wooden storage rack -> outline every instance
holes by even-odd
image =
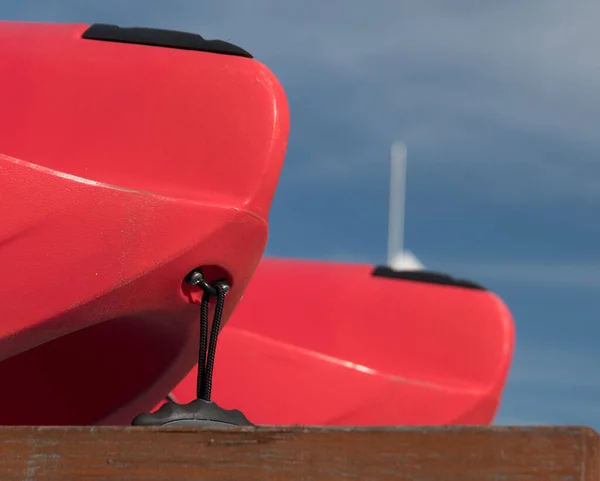
[[[375,481],[600,481],[599,437],[592,429],[581,427],[519,427],[375,428],[275,427],[239,428],[228,430],[210,430],[190,428],[76,427],[0,427],[0,481],[71,480],[221,481],[230,480],[257,481],[319,481],[342,480]]]

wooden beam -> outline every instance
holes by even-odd
[[[599,436],[592,429],[575,427],[514,428],[478,428],[460,427],[415,429],[393,428],[317,428],[283,427],[239,428],[231,430],[205,430],[189,428],[72,427],[68,428],[30,427],[0,427],[0,481],[50,480],[73,481],[112,479],[168,481],[196,480],[209,481],[233,480],[254,481],[324,481],[350,479],[360,481],[459,481],[600,481]]]

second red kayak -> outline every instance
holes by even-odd
[[[514,328],[511,314],[500,298],[476,284],[425,271],[397,272],[387,268],[365,265],[264,258],[255,273],[245,294],[219,338],[213,394],[214,400],[223,407],[240,409],[252,422],[260,424],[372,425],[489,424],[497,411],[511,362],[514,344]],[[195,398],[196,373],[194,369],[171,393],[179,403],[186,403]]]

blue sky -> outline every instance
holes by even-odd
[[[296,3],[283,0],[140,1],[91,0],[0,0],[0,18],[25,20],[99,22],[181,29],[231,41],[249,50],[277,74],[288,94],[293,121],[288,154],[272,213],[268,254],[375,263],[386,260],[389,143],[399,137],[408,143],[409,155],[406,244],[427,266],[479,281],[502,296],[516,317],[517,350],[498,423],[585,424],[600,429],[600,351],[596,348],[600,338],[600,169],[600,63],[598,55],[600,2],[545,0],[491,2],[482,0],[304,0]]]

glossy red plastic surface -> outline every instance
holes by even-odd
[[[0,424],[58,424],[129,423],[136,414],[149,409],[191,369],[196,359],[200,294],[182,284],[186,273],[202,265],[209,280],[225,276],[234,284],[227,297],[224,322],[236,306],[263,253],[267,237],[267,217],[284,157],[289,125],[287,102],[282,88],[268,68],[253,59],[193,51],[81,39],[87,25],[0,22],[0,387]]]
[[[514,344],[514,328],[510,312],[497,296],[487,291],[372,276],[373,266],[278,259],[264,259],[255,273],[242,300],[219,338],[212,398],[223,407],[241,409],[252,422],[263,424],[374,425],[487,424],[493,420],[509,370]],[[195,394],[195,369],[173,392],[178,402],[190,402]]]

